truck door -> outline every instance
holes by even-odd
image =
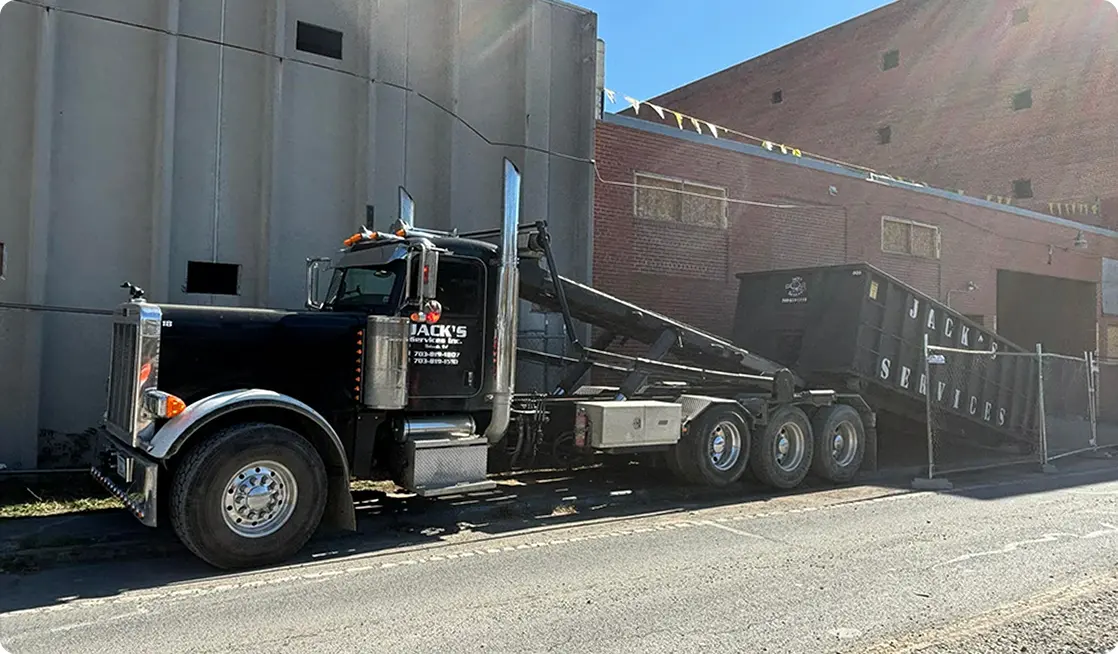
[[[412,324],[409,342],[409,395],[413,397],[436,398],[471,397],[479,392],[482,380],[482,358],[484,338],[485,294],[486,269],[482,260],[444,255],[439,262],[436,297],[442,308],[442,317],[436,324]]]

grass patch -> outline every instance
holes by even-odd
[[[37,517],[70,514],[116,508],[121,508],[122,504],[114,498],[110,497],[91,498],[47,499],[11,504],[5,503],[0,505],[0,519],[7,518]]]
[[[111,496],[90,477],[80,474],[43,475],[40,479],[0,479],[0,519],[62,515],[123,507],[120,502]]]
[[[362,480],[351,481],[350,487],[351,491],[360,492],[376,491],[386,493],[395,493],[403,490],[394,482],[390,480],[380,480],[376,481]]]

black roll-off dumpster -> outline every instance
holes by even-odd
[[[1008,355],[1025,350],[870,264],[854,264],[745,273],[739,274],[739,293],[733,332],[734,344],[790,367],[810,384],[859,391],[875,410],[926,423],[925,392],[930,390],[936,404],[949,419],[948,429],[971,436],[988,435],[999,439],[1025,440],[1034,434],[1038,420],[1036,408],[1037,370],[1035,357]],[[924,334],[928,334],[929,344],[960,349],[1003,353],[999,356],[944,353],[944,362],[933,371],[930,385],[923,363]]]

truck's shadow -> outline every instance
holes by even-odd
[[[377,491],[355,491],[358,514],[357,533],[319,535],[281,576],[313,571],[316,563],[356,556],[365,557],[364,566],[380,558],[399,554],[399,548],[420,547],[427,551],[416,556],[436,555],[441,546],[468,543],[483,550],[488,540],[527,529],[581,525],[593,521],[677,513],[723,506],[797,502],[790,497],[827,504],[854,501],[873,494],[857,492],[855,487],[836,492],[834,486],[807,487],[793,493],[767,491],[748,482],[725,490],[682,487],[635,465],[566,471],[526,473],[503,479],[495,490],[461,497],[429,500],[412,496],[391,496]],[[72,565],[0,578],[0,612],[24,610],[92,598],[110,598],[126,591],[149,591],[169,585],[219,578],[225,575],[201,563],[177,544],[167,530],[148,530],[136,524],[137,537],[152,539],[146,556],[107,562]],[[1060,470],[1070,474],[1048,475],[1026,468],[957,476],[955,494],[979,500],[990,500],[1118,479],[1118,466],[1112,461],[1070,459]],[[878,487],[908,491],[912,478],[907,472],[877,475],[867,482]],[[250,576],[277,574],[277,569],[257,571]]]

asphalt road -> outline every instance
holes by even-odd
[[[1104,652],[1118,643],[1118,488],[1118,470],[966,489],[951,495],[865,488],[694,510],[600,520],[494,535],[466,529],[431,544],[313,562],[252,574],[214,576],[194,561],[182,559],[88,565],[0,579],[0,643],[14,654],[73,652],[491,652],[937,652]]]

